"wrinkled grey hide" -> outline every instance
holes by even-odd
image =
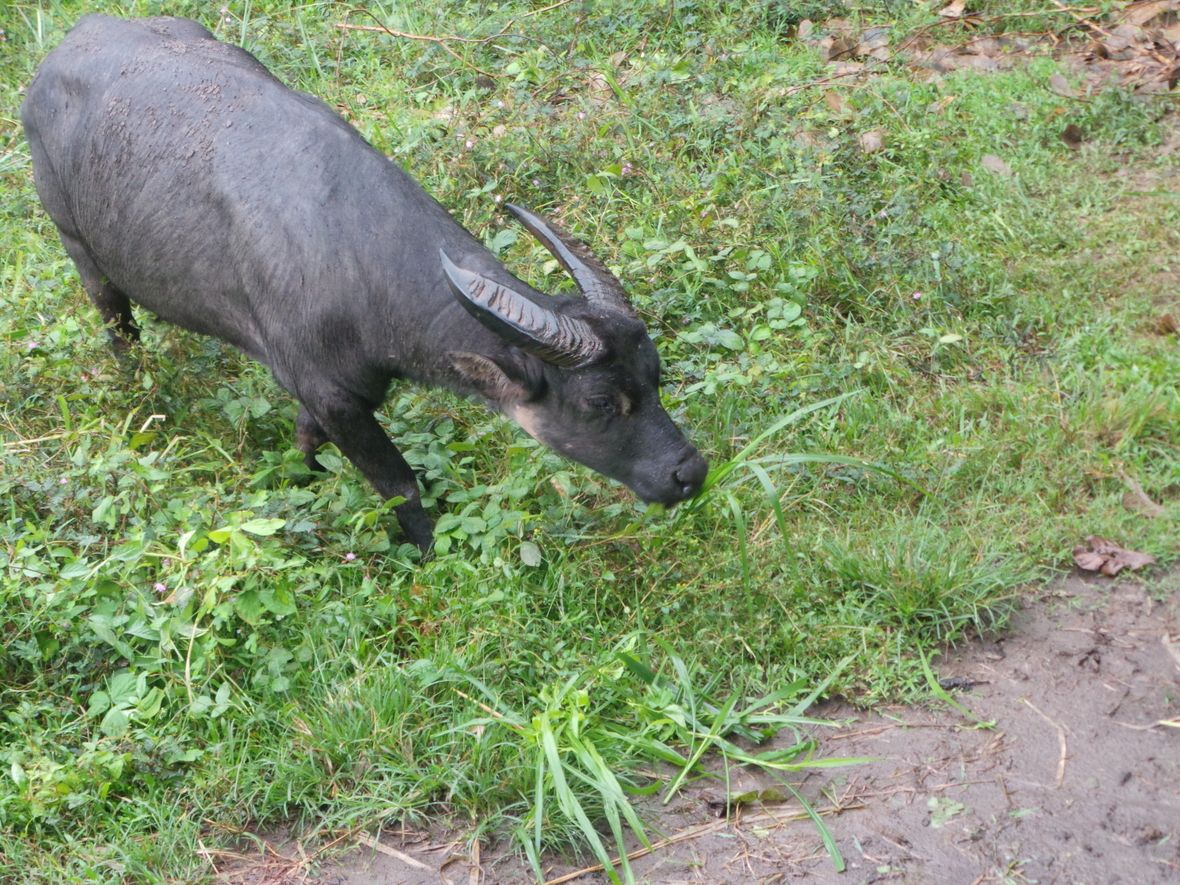
[[[628,485],[644,501],[676,504],[700,491],[707,463],[672,422],[658,400],[658,354],[617,281],[585,246],[542,218],[516,206],[510,209],[578,281],[583,297],[551,298],[514,277],[396,164],[376,151],[321,100],[285,87],[245,50],[219,42],[196,22],[172,18],[128,20],[92,14],[82,19],[42,64],[21,107],[39,194],[119,350],[138,339],[131,301],[184,328],[218,337],[269,366],[278,382],[300,402],[296,436],[310,468],[319,468],[314,452],[326,441],[334,442],[382,496],[406,499],[395,511],[407,538],[425,552],[432,544],[432,524],[422,509],[414,473],[373,416],[393,379],[407,379],[483,399],[560,453]]]

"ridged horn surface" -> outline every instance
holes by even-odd
[[[593,253],[587,245],[558,226],[536,214],[516,204],[505,204],[507,208],[546,249],[550,252],[572,277],[584,296],[590,301],[611,305],[632,314],[632,308],[621,283]]]
[[[511,344],[545,361],[564,368],[578,368],[593,362],[603,351],[602,341],[584,321],[558,314],[539,305],[517,292],[477,273],[456,266],[440,248],[442,266],[456,298],[475,319]]]

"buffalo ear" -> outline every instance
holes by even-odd
[[[452,365],[461,376],[475,387],[480,394],[492,403],[504,404],[526,400],[529,396],[529,392],[520,381],[516,380],[498,363],[484,356],[467,352],[450,352],[448,356]]]

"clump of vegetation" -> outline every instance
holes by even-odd
[[[1167,107],[1123,89],[1062,94],[1058,61],[1034,40],[994,71],[933,70],[896,52],[901,36],[926,28],[949,45],[969,39],[933,7],[879,3],[844,14],[854,27],[882,27],[893,50],[838,78],[822,54],[823,14],[808,40],[786,33],[762,5],[634,0],[532,11],[527,4],[370,4],[365,15],[328,3],[168,3],[253,52],[287,82],[325,98],[521,272],[544,289],[565,285],[553,261],[498,214],[505,199],[552,211],[614,265],[665,357],[664,401],[715,466],[706,496],[671,513],[645,511],[625,490],[564,461],[476,407],[441,394],[394,390],[381,419],[424,480],[424,498],[439,520],[435,561],[410,561],[386,508],[347,461],[325,450],[326,478],[309,484],[293,440],[294,407],[262,368],[219,344],[148,321],[142,350],[118,363],[36,197],[16,109],[37,63],[83,11],[158,15],[159,2],[59,2],[0,9],[7,65],[0,69],[0,363],[0,880],[19,882],[194,880],[207,873],[195,844],[292,817],[333,833],[444,814],[469,832],[514,832],[530,855],[574,842],[602,858],[637,820],[629,796],[670,787],[637,774],[659,760],[693,775],[705,751],[780,771],[812,763],[809,732],[773,759],[749,747],[775,730],[803,729],[806,702],[822,689],[870,702],[923,695],[922,653],[1002,624],[1024,582],[1068,565],[1074,544],[1091,534],[1167,558],[1180,486],[1180,360],[1175,345],[1174,155],[1157,151]],[[1165,517],[1123,507],[1128,476]],[[1013,32],[1001,10],[974,23],[973,37]],[[472,38],[424,42],[396,34]]]

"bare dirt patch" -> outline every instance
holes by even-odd
[[[817,883],[1039,883],[1043,885],[1155,885],[1180,881],[1180,573],[1150,588],[1133,578],[1073,578],[1033,600],[1017,618],[1009,635],[993,644],[971,644],[936,663],[939,678],[977,684],[955,694],[989,729],[950,708],[889,707],[867,714],[837,702],[815,712],[823,718],[849,720],[843,728],[821,735],[825,756],[875,756],[875,761],[813,774],[800,789],[822,810],[849,867],[838,875],[813,828],[792,804],[741,807],[726,819],[717,816],[724,787],[687,791],[655,816],[655,829],[676,840],[632,861],[638,882],[773,883],[799,879]],[[466,844],[429,834],[386,833],[378,847],[363,844],[321,865],[284,834],[274,834],[279,855],[242,857],[221,867],[220,880],[249,885],[283,885],[304,881],[351,885],[416,885],[420,883],[525,883],[535,880],[517,857],[484,847],[482,858],[471,857]],[[733,771],[729,794],[773,787],[764,776]],[[551,880],[575,872],[578,867],[555,859],[545,870]],[[571,882],[606,883],[605,875],[590,871]]]

